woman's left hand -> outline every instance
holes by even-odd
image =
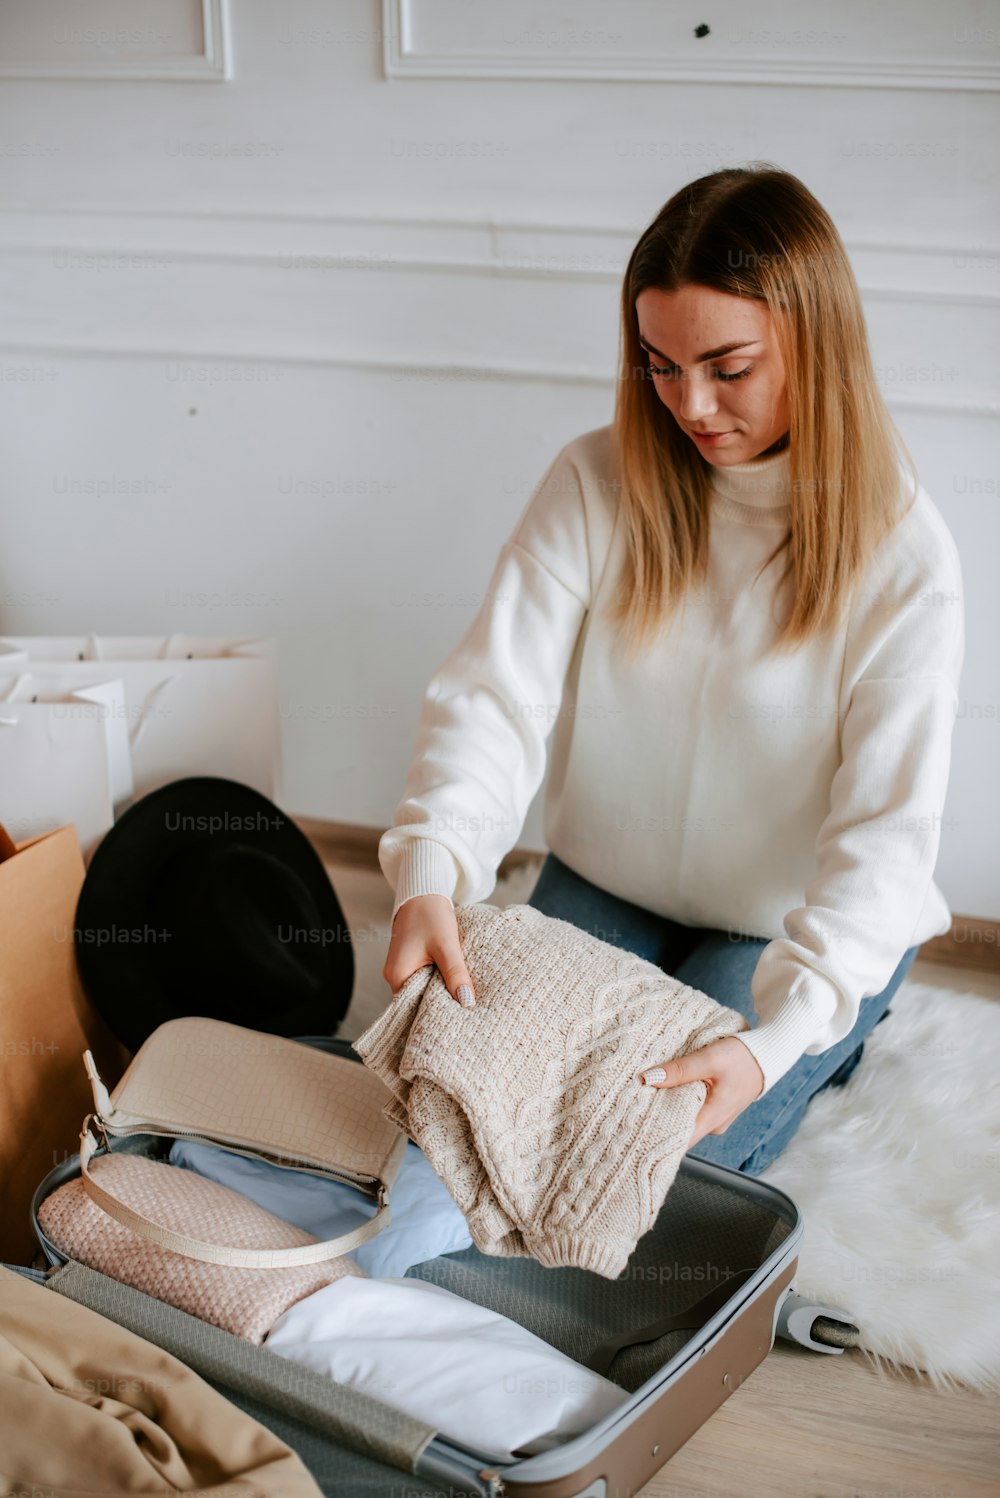
[[[750,1050],[732,1035],[713,1042],[682,1057],[659,1063],[665,1078],[646,1084],[663,1088],[675,1086],[701,1079],[707,1083],[707,1097],[698,1114],[694,1132],[687,1148],[691,1148],[708,1134],[719,1135],[764,1091],[764,1077],[761,1068]],[[646,1067],[641,1075],[648,1078],[654,1067]]]

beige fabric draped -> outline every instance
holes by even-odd
[[[200,1498],[322,1498],[319,1489],[295,1453],[267,1429],[234,1406],[177,1359],[94,1312],[0,1266],[0,1498],[97,1498],[178,1491]]]

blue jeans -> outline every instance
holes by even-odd
[[[608,893],[576,873],[550,851],[527,903],[547,915],[568,921],[604,941],[645,958],[684,983],[698,989],[747,1017],[752,1028],[757,1022],[751,990],[751,978],[768,939],[731,936],[727,931],[684,925]],[[867,1034],[884,1017],[919,948],[908,948],[882,994],[862,998],[857,1022],[847,1037],[818,1055],[803,1055],[765,1094],[750,1104],[720,1135],[706,1135],[687,1153],[755,1176],[776,1160],[794,1135],[810,1101],[859,1050]]]

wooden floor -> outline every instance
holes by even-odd
[[[812,1353],[778,1341],[763,1363],[642,1491],[644,1498],[688,1498],[688,1494],[717,1498],[974,1498],[1000,1495],[1000,1422],[996,1399],[971,1393],[938,1393],[926,1383],[874,1371],[856,1349],[833,1356]]]
[[[856,1349],[836,1355],[816,1354],[779,1341],[759,1368],[642,1491],[643,1498],[988,1498],[1000,1498],[1000,1410],[997,1399],[969,1392],[939,1393],[915,1372],[909,1378],[876,1370]],[[351,929],[370,935],[373,921],[388,920],[393,900],[381,874],[326,862]],[[1000,977],[920,961],[911,970],[912,979],[1000,997]],[[370,950],[363,954],[369,974],[383,964],[386,952]],[[350,1016],[358,1021],[344,1029],[353,1038],[360,1033],[368,1016]]]

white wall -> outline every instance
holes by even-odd
[[[273,632],[281,644],[285,778],[281,801],[293,811],[382,826],[393,819],[425,682],[475,614],[501,542],[557,448],[612,416],[620,271],[639,232],[679,185],[718,166],[765,158],[802,176],[841,226],[862,286],[875,354],[895,417],[963,553],[969,641],[938,878],[955,911],[1000,917],[996,559],[1000,550],[996,424],[998,411],[997,35],[984,4],[903,3],[755,7],[717,0],[709,38],[693,38],[701,13],[626,0],[616,6],[417,1],[382,12],[372,0],[232,0],[229,56],[184,57],[201,22],[191,0],[127,7],[136,34],[106,41],[96,23],[116,6],[92,0],[90,36],[65,0],[8,0],[0,32],[0,195],[0,395],[4,425],[0,522],[0,632]],[[520,841],[542,846],[539,796]],[[54,77],[80,70],[171,76]]]

